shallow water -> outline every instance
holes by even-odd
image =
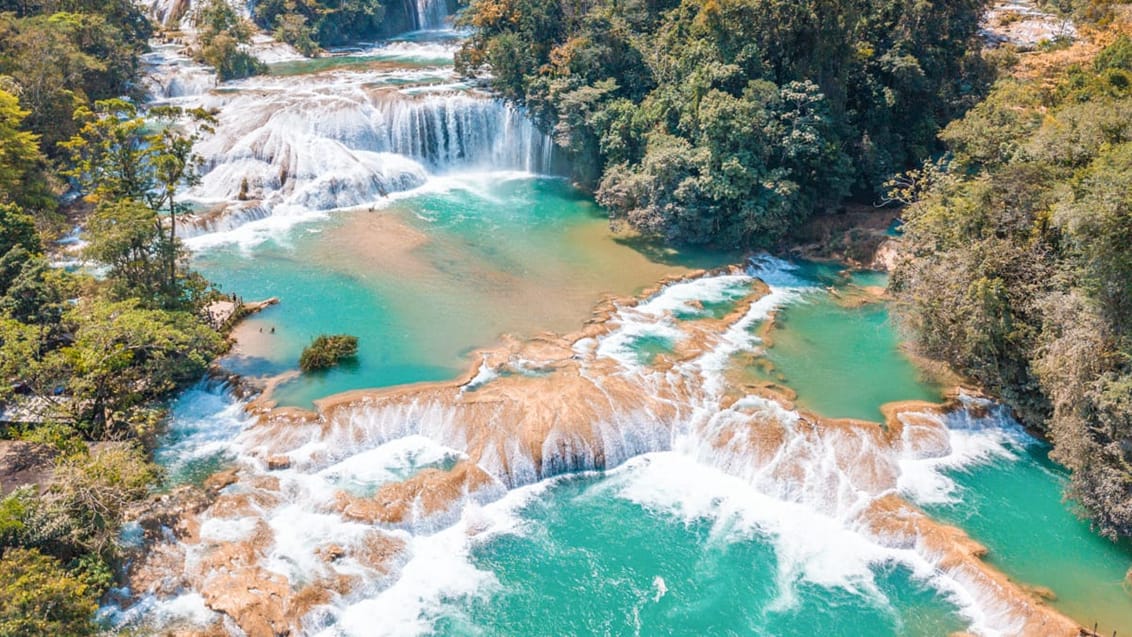
[[[807,504],[781,501],[680,451],[647,454],[609,472],[553,479],[520,490],[481,509],[471,504],[456,525],[437,533],[429,529],[410,535],[414,556],[394,587],[339,610],[321,632],[327,635],[398,634],[549,634],[548,625],[570,634],[937,635],[963,629],[979,614],[913,557],[875,544]],[[944,520],[959,524],[991,549],[989,561],[1020,581],[1050,587],[1058,596],[1057,606],[1079,620],[1121,627],[1127,622],[1132,606],[1120,583],[1130,553],[1091,534],[1058,499],[1064,477],[1044,459],[1043,449],[1003,415],[969,430],[957,421],[950,457],[905,465],[907,495]],[[185,465],[197,467],[242,453],[232,437],[242,426],[229,401],[216,401],[214,392],[179,402],[177,426],[162,458],[186,480]],[[449,466],[455,453],[409,437],[352,456],[318,473],[317,480],[361,495],[429,466]],[[825,327],[839,333],[846,351],[861,351],[878,342],[878,326],[858,319],[853,312],[830,312]],[[700,315],[714,315],[747,285],[738,279],[722,285],[699,285],[667,296],[677,299],[702,299]],[[827,293],[799,267],[786,281],[796,290],[778,316],[817,305]],[[617,345],[642,364],[668,349],[646,336]],[[879,406],[872,394],[860,392],[850,404],[862,412]],[[374,630],[362,618],[393,611],[390,624]],[[200,427],[201,412],[216,411],[214,427]],[[681,300],[649,303],[658,308],[688,307]],[[469,539],[463,528],[489,529]]]
[[[471,350],[492,345],[504,333],[527,337],[545,330],[566,332],[578,329],[604,294],[631,295],[669,275],[726,263],[733,255],[654,250],[647,256],[627,244],[632,239],[610,234],[604,215],[593,203],[560,179],[486,174],[475,178],[449,178],[443,190],[424,191],[384,209],[334,213],[333,217],[290,229],[278,238],[241,251],[222,246],[197,253],[194,264],[210,279],[250,300],[277,296],[282,302],[247,321],[240,333],[250,342],[224,363],[236,372],[251,375],[271,375],[295,368],[301,349],[320,333],[349,333],[360,337],[357,362],[287,383],[275,394],[281,404],[306,406],[314,399],[347,390],[455,377],[469,367]]]
[[[769,334],[770,346],[766,352],[766,359],[773,366],[772,379],[788,386],[798,393],[798,405],[827,417],[881,421],[882,417],[879,407],[885,403],[904,400],[940,401],[941,391],[926,380],[900,349],[900,342],[885,303],[871,302],[858,306],[847,306],[828,293],[808,294],[804,302],[794,304],[780,311]],[[840,287],[842,295],[853,293],[851,288]]]
[[[1047,446],[1021,435],[1007,441],[1008,457],[949,472],[957,486],[953,503],[929,504],[926,509],[939,519],[960,526],[989,548],[988,561],[1018,581],[1050,589],[1056,596],[1051,605],[1091,628],[1096,623],[1101,634],[1125,634],[1132,625],[1132,594],[1124,577],[1132,563],[1132,547],[1128,542],[1114,543],[1092,532],[1087,522],[1072,515],[1062,493],[1067,477],[1064,470],[1049,460]]]

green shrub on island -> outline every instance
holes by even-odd
[[[350,335],[319,335],[302,353],[300,359],[300,369],[305,372],[315,371],[332,367],[338,364],[344,359],[356,357],[358,338]]]

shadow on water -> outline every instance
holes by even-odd
[[[632,249],[654,263],[663,265],[696,269],[710,269],[739,262],[742,256],[739,250],[719,250],[692,246],[675,247],[656,238],[626,233],[626,234],[614,236],[613,241],[622,246]]]

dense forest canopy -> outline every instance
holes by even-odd
[[[138,55],[144,51],[152,31],[151,22],[131,0],[108,0],[26,1],[2,0],[0,8],[0,89],[17,97],[27,113],[24,128],[39,135],[42,150],[52,159],[58,156],[57,143],[69,138],[78,128],[72,114],[78,107],[90,101],[127,95],[133,92],[138,71]]]
[[[1085,508],[1105,535],[1132,536],[1132,37],[1102,33],[1107,46],[1093,53],[1086,42],[1060,66],[1034,65],[998,82],[986,100],[942,132],[949,151],[948,159],[920,173],[926,186],[906,213],[905,255],[891,285],[900,298],[905,319],[923,352],[946,361],[1010,403],[1028,424],[1043,430],[1054,445],[1053,457],[1073,470],[1070,495]]]
[[[850,195],[872,202],[889,176],[924,161],[940,148],[936,136],[941,127],[978,101],[989,76],[981,57],[976,32],[986,1],[924,2],[920,0],[591,0],[473,0],[460,20],[475,30],[457,57],[458,68],[473,76],[490,71],[490,84],[507,98],[523,103],[571,157],[578,182],[592,189],[614,218],[674,242],[756,245],[769,243],[818,209],[834,206]]]

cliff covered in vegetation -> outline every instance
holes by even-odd
[[[1119,7],[1088,4],[1078,7],[1093,23],[1080,42],[1020,57],[984,101],[942,132],[948,154],[900,180],[897,196],[910,201],[901,262],[892,281],[906,321],[923,353],[945,360],[1005,399],[1029,425],[1044,432],[1054,445],[1053,457],[1073,471],[1069,495],[1083,506],[1100,530],[1111,537],[1132,535],[1132,79],[1132,39]]]

